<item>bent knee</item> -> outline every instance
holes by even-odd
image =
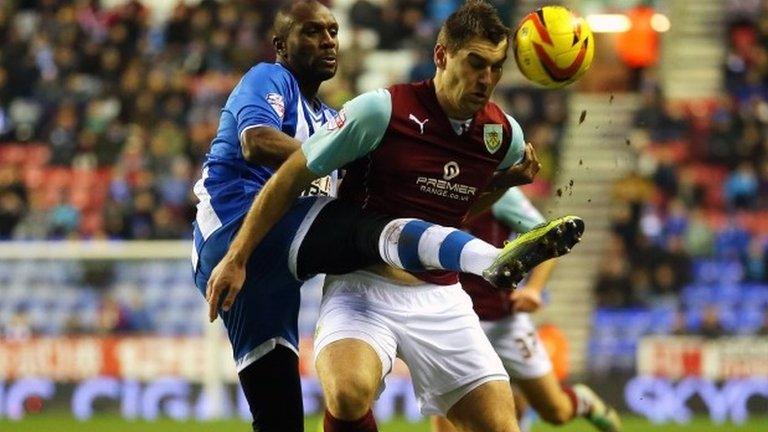
[[[323,383],[326,402],[330,411],[335,417],[346,420],[356,420],[365,414],[371,407],[378,387],[378,383],[366,382],[365,377],[350,374],[342,377],[335,377]]]

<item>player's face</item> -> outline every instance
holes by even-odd
[[[338,25],[334,17],[327,8],[320,6],[308,8],[296,12],[295,21],[287,40],[287,54],[292,67],[297,73],[316,80],[323,81],[331,78],[335,75],[337,67],[338,41],[337,37]]]
[[[444,74],[446,97],[457,112],[465,118],[471,117],[488,103],[491,95],[502,75],[503,66],[507,56],[508,41],[504,39],[498,44],[479,38],[473,38],[454,53],[446,53],[445,60]]]

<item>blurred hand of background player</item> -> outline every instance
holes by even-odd
[[[496,175],[491,183],[489,189],[494,190],[501,189],[505,190],[511,187],[518,186],[531,183],[540,169],[541,164],[531,143],[527,143],[524,152],[523,159],[517,164],[510,167],[505,171]]]
[[[224,311],[228,311],[232,305],[237,295],[243,286],[245,280],[246,274],[245,264],[240,264],[235,260],[225,256],[213,270],[208,282],[206,289],[206,300],[208,303],[208,313],[209,321],[212,322],[216,319],[218,306],[222,295],[226,295],[221,306]]]
[[[513,311],[518,312],[525,312],[532,313],[537,311],[541,307],[542,303],[541,292],[535,288],[523,287],[522,288],[512,291],[510,295]]]
[[[496,174],[485,191],[475,201],[470,208],[464,218],[463,223],[466,223],[492,206],[509,188],[531,183],[541,167],[539,160],[533,147],[530,143],[527,143],[524,152],[523,159],[518,163],[510,167],[505,171]]]

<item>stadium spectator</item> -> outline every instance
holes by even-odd
[[[724,185],[724,193],[729,206],[735,209],[746,209],[753,208],[756,204],[758,188],[758,180],[754,169],[749,162],[742,162],[734,172],[729,176]]]
[[[767,245],[765,239],[761,238],[753,238],[750,242],[748,250],[743,263],[745,271],[745,279],[754,282],[763,282],[768,281],[768,276],[766,273],[766,261],[768,258],[768,254],[766,254],[766,249]]]
[[[99,334],[109,334],[124,333],[130,330],[130,323],[129,312],[126,307],[110,296],[107,296],[102,299],[98,313],[98,317],[96,331]]]
[[[15,226],[12,224],[6,225],[4,221],[0,226],[5,227],[14,226],[12,237],[17,240],[30,240],[47,238],[51,230],[51,224],[49,208],[46,205],[44,195],[40,192],[32,192],[29,196],[29,204],[24,217]]]
[[[26,205],[25,200],[26,192],[23,188],[19,190],[14,183],[0,185],[0,240],[5,240],[10,238],[17,225],[22,219],[25,213],[25,209]]]
[[[57,204],[52,209],[50,213],[50,230],[47,236],[54,239],[68,238],[77,230],[81,215],[77,208],[76,208],[67,201],[66,197],[63,193],[59,195]]]
[[[692,257],[703,257],[711,254],[714,237],[712,230],[706,220],[704,214],[701,209],[694,209],[690,216],[688,225],[684,235],[684,248]]]
[[[606,259],[602,266],[594,287],[598,306],[606,308],[621,308],[628,307],[631,303],[631,284],[626,267],[625,262],[619,259]]]
[[[677,282],[675,271],[671,265],[667,263],[663,263],[654,268],[653,274],[653,304],[657,306],[669,306],[673,307],[677,306],[677,300],[681,287]]]
[[[670,334],[680,336],[691,334],[688,329],[687,322],[685,314],[682,310],[677,309],[674,312],[672,323],[670,330]]]
[[[22,309],[17,311],[11,316],[2,333],[5,340],[10,341],[23,341],[31,338],[34,334],[33,327],[28,312]]]
[[[677,287],[676,292],[680,293],[680,290],[683,286],[691,281],[691,261],[690,256],[684,247],[683,238],[679,235],[674,235],[668,238],[666,245],[666,252],[663,256],[663,262],[673,269],[674,277],[674,285]]]
[[[720,311],[716,305],[710,305],[705,307],[702,314],[701,325],[697,333],[708,339],[715,339],[726,335],[728,333],[723,326],[721,320]]]

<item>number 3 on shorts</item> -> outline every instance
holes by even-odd
[[[532,332],[528,332],[524,337],[515,338],[515,342],[522,355],[525,360],[530,359],[538,348],[536,334]]]

